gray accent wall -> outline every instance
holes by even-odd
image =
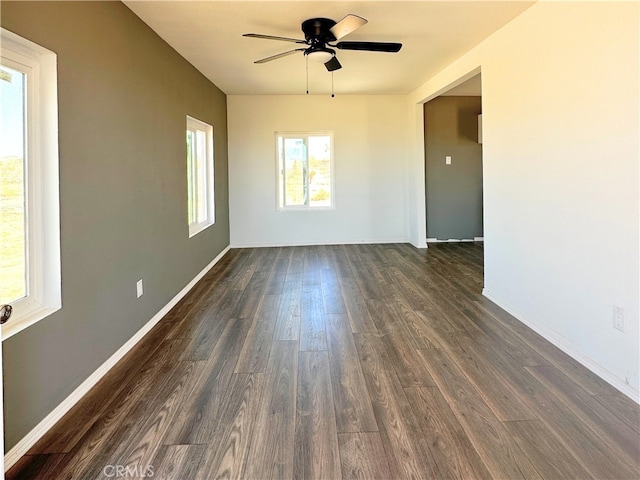
[[[58,63],[62,288],[63,309],[3,342],[5,445],[8,451],[157,313],[229,244],[226,96],[120,2],[0,2],[1,26],[57,53]],[[186,114],[214,125],[216,224],[189,240],[187,219],[186,137]],[[144,279],[144,295],[136,300],[136,280]]]
[[[481,97],[473,96],[441,96],[424,104],[425,128],[426,213],[427,237],[441,240],[456,239],[470,239],[483,236],[482,146],[478,142],[478,116],[481,112]],[[447,156],[451,156],[451,164],[447,165],[445,161]]]

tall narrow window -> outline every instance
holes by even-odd
[[[187,153],[188,205],[188,221],[190,237],[203,230],[215,222],[214,187],[213,132],[213,127],[210,125],[191,117],[187,116],[187,129],[186,133]]]
[[[278,208],[284,210],[330,208],[334,206],[333,197],[332,134],[327,132],[298,134],[294,133],[280,133],[276,134],[277,144],[278,170]]]
[[[59,201],[57,119],[57,86],[55,54],[4,29],[0,29],[0,293],[0,304],[11,304],[14,312],[9,322],[2,326],[2,335],[5,339],[61,308]]]

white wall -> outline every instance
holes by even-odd
[[[436,96],[451,84],[481,68],[483,89],[485,265],[485,294],[629,395],[638,399],[640,335],[639,323],[639,53],[639,3],[539,2],[410,95],[408,118],[415,117],[411,128],[416,133],[422,130],[421,120],[413,115],[422,102]],[[612,305],[622,306],[626,314],[626,330],[624,334],[612,328]],[[410,170],[419,175],[425,161],[419,153],[421,137],[417,134]],[[413,243],[422,241],[414,235],[422,231],[423,215],[409,218]],[[424,187],[417,183],[414,198],[424,198]]]
[[[256,246],[407,241],[406,182],[406,165],[408,158],[408,123],[406,115],[406,97],[401,96],[258,96],[230,96],[228,100],[230,213],[231,246]],[[332,130],[334,137],[335,209],[327,211],[285,212],[276,210],[276,180],[275,131],[314,131]]]

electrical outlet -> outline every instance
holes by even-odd
[[[613,328],[618,330],[622,332],[624,332],[624,310],[621,308],[617,306],[613,306]]]
[[[143,280],[141,279],[137,281],[136,286],[137,298],[140,298],[143,294]]]

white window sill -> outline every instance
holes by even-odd
[[[21,314],[15,311],[7,323],[1,326],[1,337],[3,341],[18,333],[36,323],[44,319],[62,308],[60,306],[52,307],[39,306]]]
[[[328,211],[335,210],[334,205],[329,207],[285,207],[277,208],[277,212],[309,212],[324,211]]]
[[[197,234],[205,230],[211,226],[215,224],[215,222],[205,222],[207,223],[195,224],[189,225],[189,238],[191,238]]]

